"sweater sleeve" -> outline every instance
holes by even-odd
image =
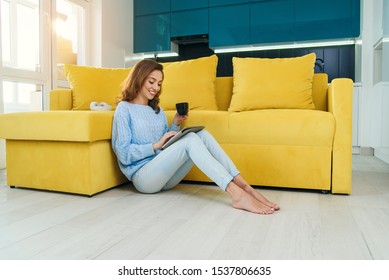
[[[180,126],[178,124],[178,126],[173,123],[175,122],[172,122],[170,131],[174,131],[178,132],[180,130]]]
[[[173,121],[170,128],[170,130],[169,130],[167,117],[166,114],[162,108],[160,108],[161,112],[165,117],[165,132],[172,131],[176,131],[177,133],[180,129],[180,125],[175,125]]]
[[[130,165],[135,162],[139,161],[155,154],[155,152],[152,146],[152,143],[144,144],[136,144],[132,143],[132,133],[130,123],[130,117],[128,113],[123,109],[118,107],[115,112],[113,121],[112,136],[112,146],[114,151],[117,156],[119,161],[124,165]]]

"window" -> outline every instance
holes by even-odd
[[[87,12],[89,3],[84,0],[0,0],[1,15],[0,52],[0,99],[4,100],[0,104],[0,113],[12,111],[11,107],[16,108],[14,103],[8,103],[4,101],[9,97],[11,90],[8,82],[16,82],[17,86],[12,87],[15,92],[10,95],[14,96],[19,94],[20,87],[24,84],[38,85],[42,94],[41,95],[42,110],[49,107],[49,93],[51,88],[68,87],[66,80],[62,73],[62,65],[66,63],[73,64],[87,64],[86,57],[86,28]],[[37,108],[34,106],[22,106],[18,108]],[[12,106],[5,110],[4,106]]]
[[[40,33],[39,16],[40,12],[39,0],[1,0],[1,10],[2,54],[3,66],[40,72],[40,53],[39,49],[40,37]]]
[[[32,111],[43,110],[44,97],[43,92],[44,88],[49,88],[47,65],[44,73],[44,60],[42,56],[43,53],[48,53],[48,44],[43,43],[42,31],[44,31],[42,12],[44,8],[40,5],[45,1],[35,0],[0,0],[1,16],[1,50],[0,54],[1,60],[0,70],[1,74],[0,81],[0,113],[7,113],[25,111]]]
[[[42,111],[42,85],[16,82],[3,81],[3,95],[4,113],[18,112],[33,111]]]
[[[85,8],[68,0],[56,0],[55,22],[56,54],[53,62],[56,69],[57,79],[57,84],[59,87],[67,84],[62,82],[66,80],[66,79],[62,73],[62,64],[85,64],[85,38]]]
[[[88,35],[86,31],[88,17],[89,1],[85,0],[0,0],[0,114],[25,111],[42,111],[49,108],[49,93],[52,88],[68,86],[61,71],[61,66],[65,63],[86,64],[87,42]],[[0,139],[0,169],[5,167],[5,154],[4,141]]]

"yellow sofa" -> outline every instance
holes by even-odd
[[[190,112],[190,116],[184,126],[204,125],[215,137],[240,170],[249,183],[253,185],[309,189],[328,191],[335,194],[351,194],[352,141],[351,136],[352,94],[352,81],[348,79],[334,79],[330,85],[326,84],[328,79],[326,74],[314,74],[313,96],[317,110],[291,109],[277,109],[259,110],[244,112],[227,112],[233,86],[233,77],[221,77],[216,79],[216,94],[219,107],[219,111],[202,111],[194,110]],[[194,167],[185,179],[197,181],[210,181],[203,173]],[[172,120],[175,111],[167,111],[168,119]]]
[[[234,86],[235,77],[217,77],[214,82],[217,109],[196,107],[190,109],[189,118],[182,126],[204,125],[213,135],[233,160],[248,182],[253,185],[290,188],[311,189],[340,194],[351,194],[351,139],[352,93],[353,87],[351,79],[334,79],[329,86],[326,74],[312,74],[312,96],[315,109],[297,109],[293,108],[277,109],[270,108],[239,111],[231,110],[232,96],[236,94]],[[119,170],[110,142],[113,111],[74,110],[74,89],[54,89],[50,94],[50,111],[6,114],[0,116],[0,138],[6,139],[7,185],[79,194],[92,195],[128,181]],[[166,103],[169,87],[175,86],[167,82],[160,98],[170,123],[176,111]],[[210,181],[203,173],[194,167],[185,179],[193,181]],[[165,80],[171,68],[166,65]],[[193,104],[195,102],[187,96],[185,100]]]

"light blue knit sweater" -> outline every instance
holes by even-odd
[[[112,147],[118,159],[120,169],[126,177],[130,180],[135,172],[152,159],[160,152],[160,150],[154,151],[152,144],[160,140],[164,133],[169,131],[166,115],[162,109],[158,115],[150,106],[144,105],[140,105],[122,101],[118,105],[115,111],[114,115],[112,131]],[[178,131],[180,127],[173,124],[170,130]]]

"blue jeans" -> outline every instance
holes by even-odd
[[[135,187],[139,192],[146,193],[155,193],[164,190],[168,190],[176,186],[186,175],[190,171],[194,164],[223,190],[227,189],[227,186],[239,172],[233,163],[210,133],[205,130],[195,133],[190,133],[176,142],[160,153],[153,159],[136,172],[132,177],[132,181]]]

